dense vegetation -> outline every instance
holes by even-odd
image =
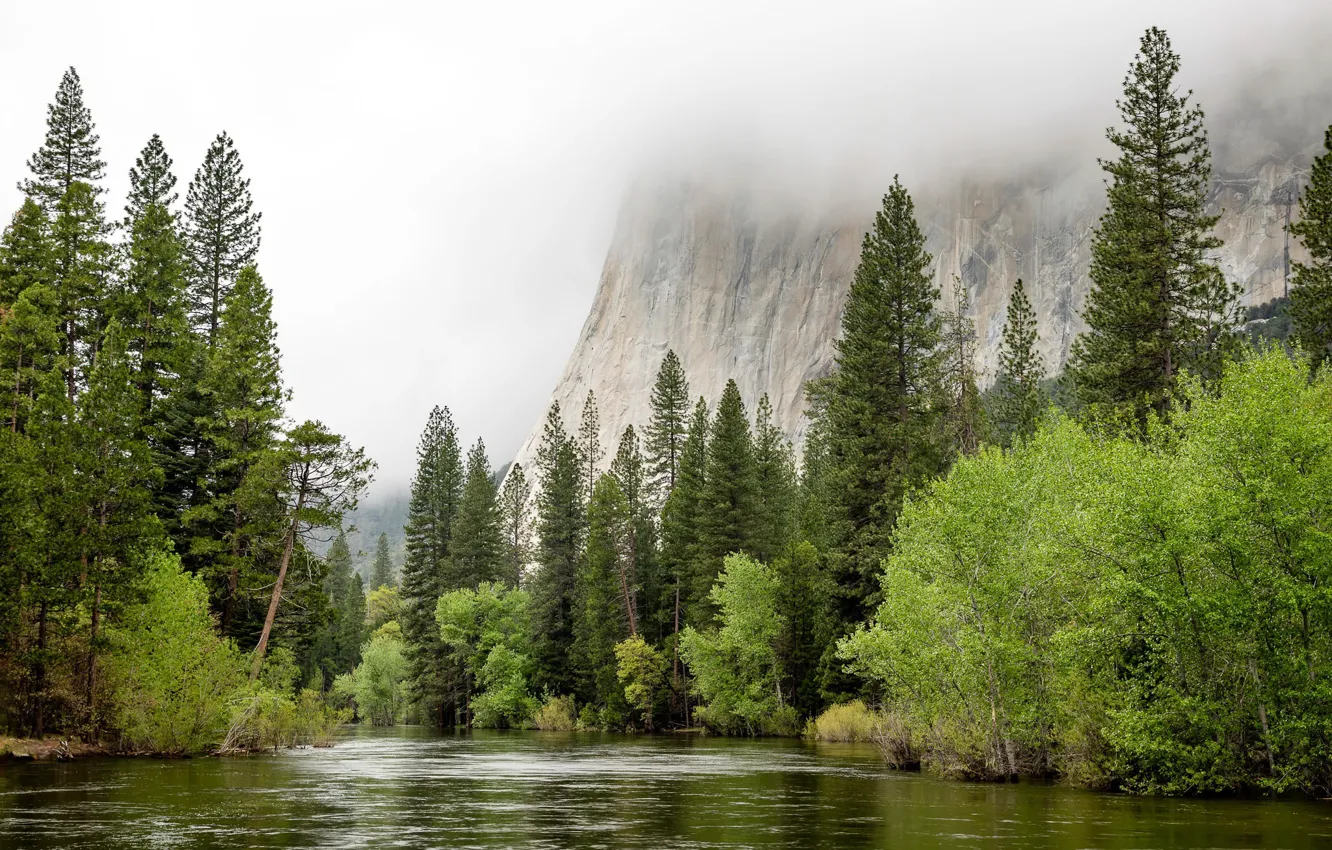
[[[1108,207],[1094,235],[1087,326],[1062,377],[1046,376],[1037,319],[1022,281],[1013,284],[995,383],[982,394],[975,369],[977,339],[960,281],[946,311],[909,192],[896,178],[870,228],[846,303],[833,372],[808,386],[808,436],[799,463],[764,396],[747,405],[733,380],[716,400],[692,396],[684,363],[668,351],[651,394],[651,416],[602,446],[597,399],[589,394],[578,412],[550,407],[533,467],[494,474],[482,440],[465,449],[448,408],[432,410],[418,446],[399,571],[386,534],[378,535],[367,594],[342,536],[318,559],[310,543],[321,528],[336,536],[368,473],[368,463],[315,423],[287,429],[267,291],[254,265],[260,231],[230,138],[219,136],[179,215],[171,211],[170,163],[155,138],[139,163],[120,243],[98,217],[96,144],[71,71],[52,110],[52,132],[80,157],[41,154],[0,254],[1,366],[15,376],[3,459],[3,579],[21,604],[4,612],[3,672],[12,684],[5,720],[15,730],[80,729],[167,751],[255,745],[314,738],[347,711],[372,724],[643,730],[702,726],[721,734],[779,734],[877,742],[889,763],[973,778],[1041,776],[1144,793],[1210,793],[1254,789],[1332,794],[1332,537],[1332,375],[1327,370],[1332,270],[1332,128],[1291,231],[1309,251],[1284,301],[1246,325],[1237,290],[1216,267],[1205,116],[1175,82],[1180,63],[1163,31],[1149,29],[1129,70],[1107,171]]]

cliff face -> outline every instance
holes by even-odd
[[[626,424],[646,425],[651,387],[665,351],[673,347],[685,366],[693,395],[716,402],[728,378],[735,378],[750,410],[767,391],[779,421],[798,446],[803,440],[803,383],[830,370],[843,303],[873,209],[851,213],[787,211],[746,191],[684,180],[638,184],[625,201],[588,320],[553,395],[574,429],[587,391],[595,392],[600,410],[603,444],[611,455]],[[934,258],[935,280],[948,303],[954,274],[965,284],[977,330],[983,384],[993,379],[1007,303],[1015,279],[1024,279],[1038,316],[1042,353],[1052,374],[1061,371],[1075,337],[1084,329],[1080,316],[1090,285],[1088,274],[1091,235],[1105,202],[1099,171],[1020,175],[1009,181],[969,181],[942,191],[916,192],[918,216]],[[1242,284],[1245,304],[1258,304],[1283,294],[1287,194],[1305,174],[1319,138],[1310,134],[1302,146],[1237,155],[1215,165],[1211,204],[1221,216],[1216,233],[1226,241],[1218,260],[1227,277]],[[539,421],[517,456],[516,461],[530,467],[542,428]]]

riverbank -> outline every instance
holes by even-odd
[[[32,739],[0,737],[0,761],[30,761],[63,760],[88,756],[111,755],[110,751],[98,745],[85,743],[75,740],[52,737],[40,739]]]

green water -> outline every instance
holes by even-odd
[[[883,770],[871,748],[709,738],[600,736],[529,732],[439,736],[422,729],[354,730],[334,748],[243,758],[182,760],[92,759],[71,763],[0,764],[0,848],[380,847],[585,848],[827,847],[836,848],[1332,848],[1332,805],[1254,800],[1190,801],[1127,798],[1041,785],[966,784]]]

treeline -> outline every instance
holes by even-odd
[[[981,392],[965,290],[954,280],[953,309],[945,312],[909,192],[895,179],[868,233],[845,307],[833,373],[808,387],[809,434],[798,466],[763,397],[751,417],[733,381],[713,404],[691,397],[683,364],[668,352],[652,393],[650,421],[604,448],[591,395],[575,423],[551,407],[533,471],[515,467],[497,490],[479,444],[465,464],[446,410],[435,413],[419,448],[402,593],[405,696],[421,717],[449,724],[628,729],[702,724],[718,732],[873,737],[891,762],[983,779],[1038,775],[1143,792],[1204,793],[1257,787],[1327,794],[1332,783],[1328,506],[1332,409],[1325,361],[1332,350],[1332,128],[1291,229],[1311,258],[1297,265],[1289,296],[1290,350],[1247,345],[1238,288],[1222,276],[1206,200],[1212,172],[1202,110],[1176,84],[1180,63],[1164,31],[1148,30],[1125,80],[1121,127],[1108,132],[1119,156],[1106,162],[1108,206],[1094,235],[1086,325],[1061,376],[1046,376],[1035,313],[1021,280],[1013,284],[996,382]]]
[[[121,216],[108,215],[99,139],[74,68],[67,70],[48,110],[46,135],[19,186],[25,198],[0,240],[0,539],[0,725],[11,734],[37,736],[57,732],[139,749],[179,751],[213,747],[229,736],[232,746],[253,744],[254,716],[285,717],[324,726],[332,717],[321,698],[297,696],[298,682],[322,690],[358,660],[362,629],[360,581],[351,576],[345,545],[325,562],[310,547],[334,534],[368,482],[373,463],[319,422],[289,423],[270,292],[256,266],[262,232],[239,154],[227,133],[216,136],[180,201],[172,160],[159,136],[152,136],[129,171],[130,187]]]

